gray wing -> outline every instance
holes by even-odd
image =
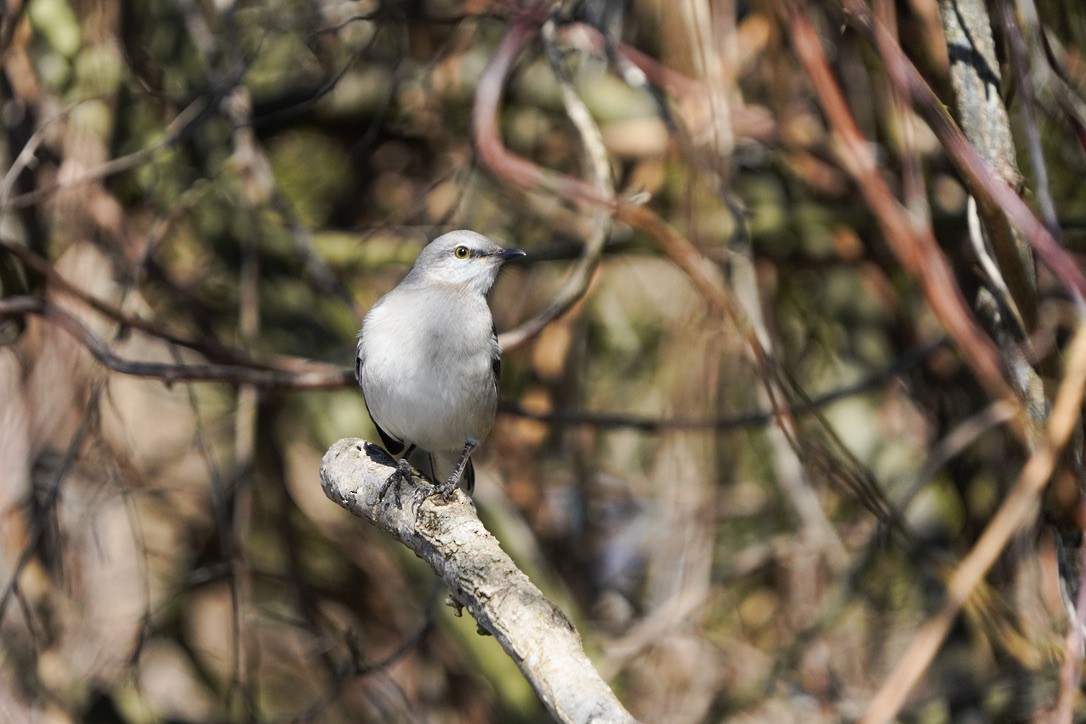
[[[500,350],[497,337],[496,328],[492,323],[492,361],[493,380],[496,389],[498,389],[501,375],[501,367]]]
[[[387,452],[394,456],[399,455],[404,452],[406,446],[405,442],[387,433],[379,424],[369,408],[368,403],[365,398],[365,389],[363,388],[364,401],[367,411],[377,430],[382,441],[383,445]],[[356,364],[355,368],[356,380],[361,388],[362,371],[364,364],[364,357],[361,344],[359,344],[356,353]],[[406,450],[409,454],[410,449]]]

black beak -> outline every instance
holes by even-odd
[[[527,256],[526,252],[518,249],[503,249],[495,254],[504,262],[517,257]]]

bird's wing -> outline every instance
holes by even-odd
[[[382,441],[383,445],[387,452],[394,456],[399,455],[405,450],[405,445],[404,441],[398,439],[387,433],[374,419],[374,425],[377,430]],[[372,412],[370,413],[371,421],[373,418]],[[369,412],[368,403],[367,405],[367,412]]]
[[[491,359],[494,383],[496,390],[499,386],[501,371],[501,367],[500,350],[496,331],[496,327],[492,323],[492,359]]]
[[[383,445],[387,452],[394,456],[404,452],[405,446],[405,442],[391,435],[384,430],[377,421],[369,407],[364,394],[364,401],[367,411],[377,430],[382,441]],[[360,339],[356,353],[356,379],[361,387],[362,370],[364,365],[365,359]]]

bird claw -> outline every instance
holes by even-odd
[[[459,481],[458,481],[455,476],[449,479],[440,485],[434,486],[432,494],[440,494],[444,502],[447,502],[457,487]]]
[[[393,492],[393,498],[396,505],[397,509],[402,509],[402,485],[412,479],[412,469],[409,463],[404,459],[397,460],[397,468],[385,481],[378,492],[378,500],[383,501],[390,487]]]
[[[420,502],[434,494],[437,489],[436,487],[428,482],[422,482],[417,486],[413,496],[416,500]]]
[[[384,501],[386,495],[391,488],[393,495],[393,500],[398,509],[402,509],[402,488],[405,483],[414,483],[414,491],[412,496],[415,500],[420,501],[434,495],[440,495],[444,502],[448,502],[459,483],[459,477],[455,475],[443,483],[436,485],[428,482],[421,478],[416,481],[413,468],[404,458],[397,460],[397,468],[384,482],[378,492],[378,501]]]

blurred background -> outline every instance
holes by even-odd
[[[324,498],[317,473],[324,450],[340,437],[377,438],[350,370],[361,315],[404,276],[423,244],[448,229],[471,228],[530,254],[504,271],[490,299],[505,348],[499,419],[476,457],[478,513],[514,559],[578,626],[591,657],[633,715],[645,722],[855,720],[943,598],[944,585],[1016,479],[1031,449],[1007,422],[1014,415],[930,303],[948,299],[975,315],[1038,426],[1061,375],[1059,357],[1072,323],[1067,289],[1029,255],[995,263],[1021,267],[1032,297],[999,296],[958,165],[886,72],[889,62],[837,4],[716,0],[525,3],[479,0],[223,0],[32,0],[2,7],[0,95],[0,721],[362,721],[548,721],[548,715],[501,647],[451,610],[436,576],[401,545]],[[1010,721],[1043,717],[1061,703],[1082,715],[1077,660],[1062,664],[1077,578],[1081,434],[1060,468],[1065,480],[989,571],[901,712],[905,721]],[[1086,240],[1085,6],[996,0],[987,6],[996,62],[980,74],[1001,89],[984,97],[1005,114],[1021,176],[1010,181],[1077,259]],[[937,0],[876,0],[873,8],[946,107],[961,114]],[[813,31],[855,130],[837,125],[824,110],[829,85],[797,51],[799,22]],[[919,228],[936,240],[954,275],[935,288],[900,251]],[[867,152],[901,215],[874,206],[854,158]],[[506,85],[497,113],[500,138],[486,131],[481,79]],[[525,29],[524,41],[497,67],[510,28]],[[618,212],[591,199],[625,198]]]

